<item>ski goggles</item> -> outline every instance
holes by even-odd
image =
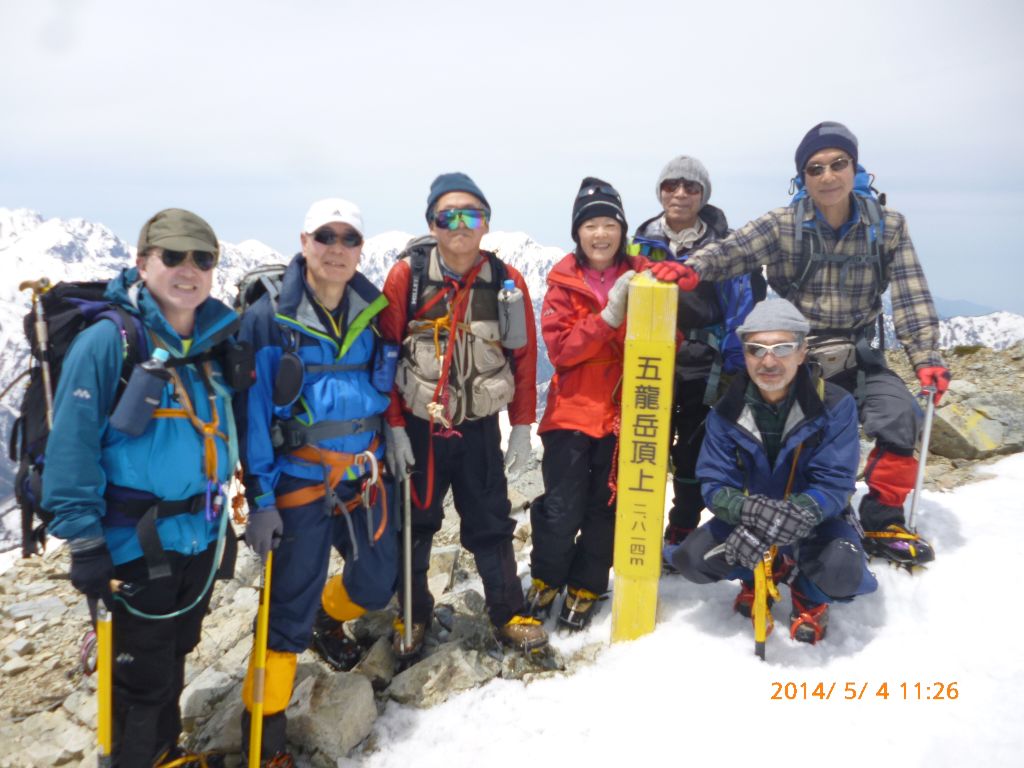
[[[217,263],[218,259],[218,255],[212,252],[195,250],[187,251],[180,251],[163,249],[160,258],[164,265],[169,268],[173,268],[181,265],[190,255],[196,268],[204,272],[212,269]]]
[[[353,230],[346,230],[342,235],[329,228],[322,228],[315,231],[312,236],[317,243],[327,246],[333,245],[340,240],[342,245],[350,248],[362,246],[364,241],[362,236],[357,232]]]
[[[467,208],[463,209],[450,209],[439,211],[435,214],[434,222],[437,227],[442,229],[455,230],[459,227],[460,223],[464,224],[468,229],[474,230],[479,229],[488,221],[489,215],[487,211],[480,209]]]
[[[701,195],[703,191],[702,185],[698,182],[679,178],[681,179],[667,179],[661,183],[660,188],[662,194],[673,194],[678,191],[681,187],[687,195]]]
[[[800,348],[801,342],[785,342],[767,345],[751,342],[744,342],[743,347],[745,354],[758,359],[762,359],[770,353],[777,358],[785,358],[794,354]]]
[[[818,163],[808,164],[804,170],[805,175],[812,177],[818,177],[824,174],[826,169],[830,169],[834,173],[839,173],[846,169],[852,161],[850,157],[840,157],[826,164]]]

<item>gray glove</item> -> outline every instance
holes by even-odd
[[[275,506],[269,506],[251,510],[244,536],[247,545],[263,559],[273,549],[277,548],[283,534],[283,522],[279,512]]]
[[[607,303],[600,314],[607,324],[614,328],[618,328],[625,319],[628,297],[628,291],[629,283],[636,274],[634,270],[628,270],[619,277],[609,291]]]
[[[744,498],[741,507],[740,522],[768,544],[787,545],[806,538],[814,527],[820,522],[820,512],[816,509],[817,505],[812,500],[805,496],[809,503],[804,507],[792,500],[772,499],[762,495],[752,495]]]
[[[756,534],[742,524],[734,528],[724,543],[724,548],[726,561],[731,564],[738,564],[751,569],[761,561],[766,551],[770,548],[770,544],[764,541]]]
[[[529,424],[512,425],[504,458],[507,471],[511,477],[517,475],[526,469],[532,456],[531,433],[531,428]]]
[[[385,460],[393,476],[399,480],[404,480],[411,471],[415,461],[410,439],[404,427],[385,424]]]

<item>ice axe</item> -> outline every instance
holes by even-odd
[[[917,473],[911,506],[908,516],[908,528],[912,533],[916,533],[915,516],[923,486],[930,441],[930,437],[934,414],[936,387],[929,385],[923,387],[921,394],[927,398],[924,423],[922,433]]]
[[[254,645],[253,685],[248,752],[248,768],[259,768],[261,758],[267,651],[269,624],[269,610],[273,553],[272,549],[267,554],[261,580],[259,604]]]
[[[98,768],[110,768],[112,764],[112,622],[111,614],[101,601],[97,608],[96,629],[97,669],[97,726]]]
[[[39,348],[46,410],[47,427],[52,429],[53,415],[53,396],[51,372],[47,355],[48,336],[44,313],[40,297],[50,289],[51,285],[47,277],[43,277],[34,281],[24,281],[19,284],[19,291],[26,290],[32,290],[32,308],[35,315],[35,328],[36,340]]]

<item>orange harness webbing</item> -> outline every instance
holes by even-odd
[[[216,393],[209,391],[210,409],[212,416],[211,422],[204,422],[197,415],[178,372],[171,367],[168,371],[174,387],[177,398],[182,407],[178,409],[168,408],[159,408],[154,411],[154,418],[186,418],[203,439],[204,447],[204,472],[208,480],[214,483],[218,482],[218,455],[216,441],[218,437],[226,443],[229,438],[219,430],[219,414],[216,404]],[[210,362],[205,362],[204,367],[207,379],[211,376]]]

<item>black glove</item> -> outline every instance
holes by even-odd
[[[270,506],[251,511],[245,532],[245,541],[262,559],[269,551],[277,548],[283,534],[283,522],[277,507]]]
[[[787,545],[806,538],[814,527],[820,522],[820,514],[812,507],[804,507],[792,500],[772,499],[762,495],[752,495],[744,498],[741,509],[740,521],[745,526],[756,533],[758,537],[769,544]]]
[[[69,542],[71,556],[70,577],[73,586],[86,596],[95,599],[102,598],[109,608],[111,593],[110,582],[114,575],[114,566],[104,538],[95,537],[86,539],[74,539]]]
[[[765,553],[770,548],[770,544],[761,539],[757,534],[749,529],[745,525],[741,524],[735,527],[724,542],[725,557],[727,562],[731,564],[737,564],[752,569],[762,560]]]

